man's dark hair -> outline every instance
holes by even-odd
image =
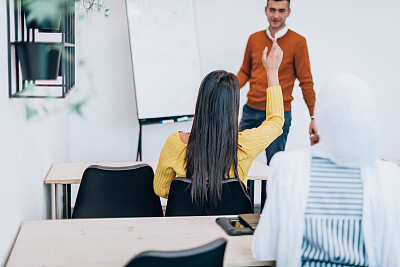
[[[269,1],[278,1],[276,2],[281,1],[287,1],[288,3],[289,8],[290,6],[290,0],[271,0],[267,0],[267,6],[268,6]]]

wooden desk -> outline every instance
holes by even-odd
[[[260,266],[273,265],[274,262],[259,261],[253,258],[251,252],[252,235],[238,236],[228,236],[215,222],[216,216],[208,217],[177,217],[153,218],[94,219],[53,220],[41,221],[28,221],[23,223],[20,230],[7,264],[8,267],[17,266],[122,266],[138,253],[148,250],[181,250],[200,246],[221,237],[228,239],[223,266]]]
[[[97,165],[113,167],[119,167],[130,166],[138,164],[143,163],[149,164],[155,172],[157,166],[157,162],[76,162],[74,163],[53,163],[45,179],[45,184],[78,184],[81,182],[82,176],[87,167],[91,165]]]
[[[80,162],[76,163],[53,163],[46,177],[44,182],[51,185],[51,195],[52,207],[51,209],[52,219],[71,218],[71,184],[76,184],[80,183],[83,174],[86,168],[91,165],[98,165],[116,167],[129,166],[142,163],[146,163],[150,165],[155,172],[157,166],[157,162],[87,162],[85,163]],[[253,201],[254,198],[254,180],[266,180],[269,173],[269,166],[258,160],[254,160],[249,170],[248,176],[250,188],[250,196]]]

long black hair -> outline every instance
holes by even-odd
[[[238,177],[237,165],[238,135],[239,89],[239,85],[237,77],[233,74],[222,70],[218,70],[210,73],[204,78],[199,89],[194,118],[192,127],[188,142],[186,156],[186,173],[187,177],[192,179],[191,197],[196,208],[204,208],[209,212],[217,211],[220,205],[222,190],[222,182],[225,177],[229,177],[229,173],[232,168],[235,177]]]

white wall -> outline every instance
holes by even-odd
[[[0,1],[0,56],[1,62],[0,69],[0,171],[0,265],[4,266],[21,224],[24,220],[41,220],[49,217],[49,188],[43,182],[52,162],[69,161],[68,115],[65,106],[65,100],[40,100],[8,99],[8,59],[6,23],[6,1]],[[59,111],[47,116],[42,113],[37,117],[27,121],[25,110],[26,105],[36,108],[46,107],[52,110],[59,109]]]
[[[77,62],[84,62],[77,65],[76,78],[79,83],[71,98],[78,99],[88,98],[88,102],[83,107],[83,117],[75,116],[70,116],[70,136],[71,144],[70,149],[72,161],[123,161],[132,160],[136,152],[138,129],[132,71],[128,33],[125,9],[125,1],[119,0],[107,2],[107,6],[110,10],[108,19],[101,13],[94,12],[76,21],[76,52]]]

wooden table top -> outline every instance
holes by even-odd
[[[100,165],[105,166],[118,167],[129,166],[142,163],[146,163],[150,165],[155,172],[157,166],[157,162],[75,162],[73,163],[53,163],[46,177],[44,182],[47,184],[58,183],[67,184],[80,183],[83,173],[86,168],[91,165]],[[258,160],[254,160],[249,170],[248,177],[249,180],[266,180],[269,174],[269,167],[264,163]],[[383,159],[386,160],[392,161],[400,165],[400,159]]]
[[[138,253],[148,250],[181,250],[196,247],[210,242],[221,237],[228,239],[224,262],[224,266],[257,266],[270,264],[274,262],[258,261],[252,257],[251,248],[253,235],[229,236],[215,222],[216,216],[203,216],[200,217],[136,218],[102,219],[47,220],[43,221],[26,221],[22,225],[11,253],[7,266],[122,266]]]
[[[60,183],[65,184],[80,183],[83,173],[88,166],[93,165],[97,165],[114,167],[118,167],[129,166],[142,163],[146,163],[150,165],[155,172],[157,166],[157,162],[78,162],[74,163],[53,163],[45,179],[45,184]],[[269,173],[269,166],[258,160],[254,160],[249,170],[248,176],[250,180],[266,180]]]

